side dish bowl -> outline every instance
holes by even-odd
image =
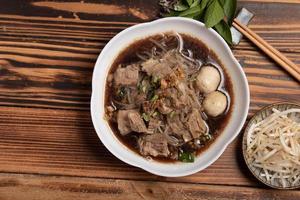
[[[251,161],[247,152],[247,140],[249,137],[249,133],[252,126],[259,123],[269,117],[273,113],[275,113],[271,110],[275,109],[281,112],[291,109],[300,109],[300,104],[294,103],[282,102],[280,103],[275,103],[267,106],[255,113],[248,123],[246,127],[244,132],[242,145],[243,153],[244,161],[245,159],[246,164],[253,175],[261,182],[270,187],[278,189],[293,189],[300,188],[300,181],[297,181],[297,183],[293,185],[291,181],[286,180],[286,184],[285,188],[279,181],[279,178],[275,178],[273,182],[267,179],[265,172],[262,168],[255,167]],[[300,114],[298,111],[298,113],[294,115],[294,119],[298,119],[298,123],[300,120]],[[277,164],[281,160],[276,160]],[[281,134],[285,132],[281,130]],[[271,174],[267,175],[271,177]],[[278,166],[273,166],[276,167]],[[269,178],[272,179],[274,178]]]
[[[218,159],[225,149],[230,143],[239,133],[246,119],[249,107],[250,96],[249,93],[249,88],[246,77],[242,69],[224,40],[212,29],[208,29],[201,23],[191,19],[174,17],[170,17],[147,23],[139,24],[126,29],[115,36],[104,48],[98,58],[94,70],[92,84],[91,110],[92,120],[96,131],[100,139],[107,149],[119,159],[133,166],[141,168],[151,173],[162,176],[171,177],[185,176],[195,173],[204,169]],[[135,41],[149,36],[172,31],[189,35],[200,40],[218,56],[230,78],[233,85],[233,107],[231,116],[225,128],[221,134],[208,149],[195,158],[195,162],[191,163],[183,163],[179,162],[169,163],[160,162],[153,160],[148,160],[132,151],[119,141],[111,129],[104,117],[105,113],[104,105],[105,101],[105,86],[108,73],[110,68],[118,54],[129,45]]]

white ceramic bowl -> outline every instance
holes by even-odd
[[[249,89],[246,77],[242,69],[224,40],[212,29],[208,29],[201,23],[192,19],[173,17],[156,20],[152,22],[140,24],[130,27],[116,35],[105,47],[98,58],[94,69],[92,83],[91,111],[92,119],[95,129],[101,141],[111,153],[121,160],[129,164],[143,169],[154,174],[162,176],[171,177],[185,176],[195,173],[204,169],[218,159],[228,145],[239,133],[246,119],[249,106]],[[171,163],[163,163],[155,161],[150,161],[137,154],[128,148],[119,141],[110,128],[108,123],[104,118],[104,102],[106,78],[110,68],[114,60],[122,50],[135,41],[156,34],[171,31],[175,31],[179,33],[184,33],[199,39],[215,52],[226,69],[233,83],[234,99],[233,111],[230,119],[226,127],[223,132],[206,151],[197,156],[194,163],[183,163],[179,162]]]

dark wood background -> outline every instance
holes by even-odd
[[[97,57],[106,43],[117,33],[134,24],[158,18],[159,8],[156,0],[149,1],[137,0],[87,0],[83,1],[67,0],[46,1],[28,0],[4,0],[0,7],[0,200],[15,199],[127,199],[257,199],[300,199],[300,190],[282,191],[270,189],[257,182],[247,169],[241,155],[241,142],[242,134],[233,142],[215,163],[203,171],[190,176],[178,178],[165,178],[156,176],[123,163],[106,150],[97,137],[91,121],[89,108],[92,72]],[[248,41],[244,38],[240,45],[234,48],[234,53],[246,72],[251,91],[251,105],[249,117],[256,111],[266,105],[281,101],[289,101],[300,102],[300,85],[284,71]],[[238,2],[238,7],[245,7],[255,13],[255,17],[251,23],[251,28],[300,66],[300,0],[243,0]]]

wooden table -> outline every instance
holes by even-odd
[[[203,171],[190,176],[178,178],[165,178],[156,176],[122,162],[113,156],[100,142],[95,132],[91,121],[89,108],[92,72],[97,57],[103,47],[115,34],[134,24],[157,18],[159,11],[156,0],[150,1],[137,0],[127,1],[91,0],[87,1],[71,0],[42,1],[32,0],[9,0],[1,3],[0,10],[0,200],[47,199],[194,199],[300,199],[300,190],[282,191],[270,189],[257,182],[246,168],[241,151],[241,133],[215,163]],[[251,91],[251,105],[249,117],[256,111],[266,105],[280,101],[300,102],[300,85],[284,71],[245,38],[233,51],[247,75]],[[249,27],[256,32],[300,66],[300,0],[245,0],[238,2],[239,7],[243,6],[254,12],[256,16]]]

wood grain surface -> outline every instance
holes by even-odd
[[[89,200],[108,199],[117,199],[122,200],[126,199],[135,200],[147,199],[160,200],[190,200],[194,199],[207,200],[217,199],[228,200],[236,199],[243,200],[252,199],[256,200],[277,199],[284,199],[295,200],[299,199],[299,195],[300,191],[280,191],[272,189],[267,190],[259,188],[230,186],[203,184],[169,183],[163,182],[122,180],[69,177],[46,176],[32,175],[22,175],[0,174],[0,193],[3,199],[23,200],[30,195],[30,200],[40,200],[42,196],[44,200],[58,200],[85,199]]]
[[[112,37],[122,30],[137,23],[153,20],[159,17],[159,8],[156,1],[133,0],[129,1],[92,0],[88,1],[70,0],[43,1],[31,0],[9,0],[0,7],[0,199],[21,199],[26,196],[30,199],[70,199],[79,198],[94,199],[98,197],[122,199],[220,199],[247,199],[250,195],[255,199],[300,199],[299,191],[280,191],[268,190],[257,182],[247,170],[241,155],[241,135],[232,143],[215,163],[203,171],[190,176],[178,178],[165,178],[152,175],[142,170],[123,163],[106,150],[97,137],[90,118],[89,105],[91,89],[91,80],[94,64],[101,50]],[[249,116],[264,106],[275,102],[284,101],[300,102],[300,84],[289,75],[247,40],[243,39],[241,43],[232,50],[246,72],[251,92],[251,102]],[[238,2],[238,7],[245,7],[255,13],[255,17],[249,27],[300,66],[300,0],[244,0]]]

